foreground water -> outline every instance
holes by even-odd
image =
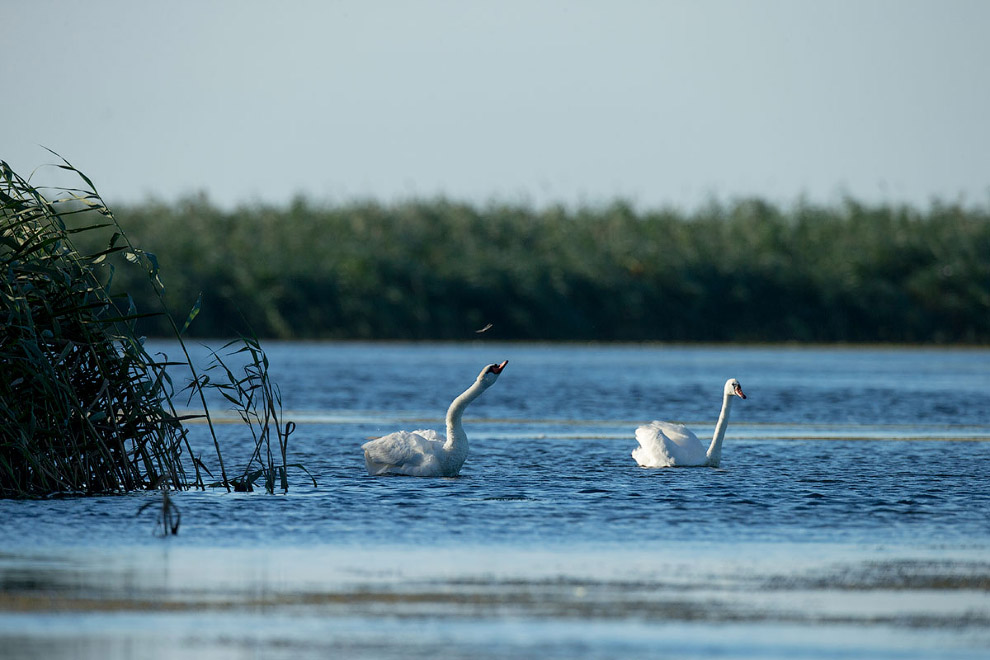
[[[182,652],[205,658],[398,657],[976,658],[990,652],[990,501],[988,471],[990,350],[964,350],[549,346],[482,343],[464,345],[271,344],[272,371],[297,430],[291,438],[292,457],[316,477],[316,487],[297,469],[288,495],[181,493],[175,497],[183,516],[179,535],[165,540],[152,536],[154,515],[136,512],[155,495],[0,503],[0,645],[10,657],[173,657]],[[398,428],[441,427],[444,409],[487,362],[511,361],[498,383],[467,411],[471,455],[458,479],[370,478],[364,472],[360,443]],[[635,425],[656,418],[682,421],[710,436],[725,378],[738,377],[750,398],[735,404],[719,469],[641,469],[630,458]],[[233,465],[242,465],[248,438],[238,424],[219,426]],[[193,426],[194,438],[208,457],[205,429]]]

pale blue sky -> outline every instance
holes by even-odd
[[[990,198],[990,1],[944,0],[620,2],[616,1],[400,2],[269,1],[177,2],[2,0],[0,4],[0,67],[6,87],[0,125],[0,156],[21,173],[52,160],[38,145],[50,146],[90,175],[109,201],[171,200],[200,189],[224,206],[260,200],[281,204],[299,192],[318,202],[371,196],[384,201],[441,194],[468,201],[599,203],[621,196],[647,208],[670,204],[691,208],[714,196],[723,199],[754,195],[789,204],[801,196],[832,203],[846,193],[865,201],[906,202],[925,206],[932,197],[986,206]]]

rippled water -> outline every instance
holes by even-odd
[[[290,460],[304,463],[319,483],[316,488],[297,470],[288,495],[181,493],[175,496],[183,515],[180,535],[164,541],[151,536],[152,517],[134,515],[153,495],[0,503],[5,533],[0,545],[0,640],[45,657],[128,657],[132,645],[193,652],[198,657],[635,657],[964,657],[983,657],[990,644],[990,497],[988,490],[990,350],[960,350],[538,345],[479,343],[467,345],[349,344],[273,344],[266,347],[290,417],[297,422]],[[364,440],[401,428],[442,427],[444,409],[486,363],[510,359],[504,374],[465,415],[472,449],[459,479],[368,478],[359,447]],[[685,421],[702,437],[711,434],[723,382],[734,375],[750,398],[735,403],[719,469],[642,469],[631,460],[634,426],[654,418]],[[229,446],[246,445],[242,427],[226,423],[219,428]],[[207,451],[206,429],[198,427],[194,439]],[[78,652],[80,639],[90,641],[93,652]],[[233,448],[228,463],[241,464]]]

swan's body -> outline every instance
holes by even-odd
[[[468,440],[462,424],[462,416],[466,407],[496,381],[498,376],[507,364],[507,360],[499,364],[488,365],[480,373],[474,384],[453,400],[446,414],[446,439],[433,430],[399,431],[368,442],[362,446],[369,475],[395,475],[449,477],[457,476],[468,454]]]
[[[732,399],[735,396],[746,398],[738,381],[733,378],[726,381],[723,392],[723,402],[712,440],[707,450],[697,436],[684,425],[661,421],[655,421],[637,428],[635,436],[640,446],[633,450],[632,456],[641,467],[675,467],[702,466],[719,467],[722,445],[727,427]]]

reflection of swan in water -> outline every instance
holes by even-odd
[[[462,416],[465,408],[495,382],[507,363],[506,359],[500,364],[490,364],[482,370],[474,384],[453,400],[446,413],[446,438],[445,442],[435,430],[398,431],[368,442],[362,446],[369,475],[399,475],[452,477],[457,476],[468,454],[468,440],[462,425]]]
[[[707,466],[719,467],[722,444],[727,426],[732,397],[746,398],[738,381],[733,378],[725,382],[722,406],[711,443],[707,450],[697,436],[684,425],[669,422],[657,421],[638,427],[635,434],[640,446],[633,450],[632,455],[640,466],[649,467]]]

